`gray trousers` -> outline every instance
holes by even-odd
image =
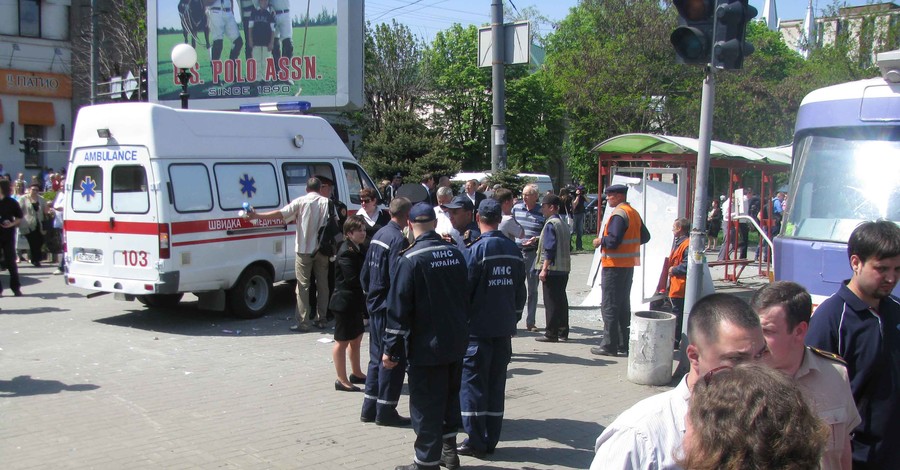
[[[531,251],[523,251],[524,265],[526,273],[527,283],[526,321],[526,327],[535,325],[537,303],[538,301],[539,273],[533,270],[533,266],[537,255],[536,249]]]

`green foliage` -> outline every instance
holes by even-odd
[[[365,91],[366,103],[364,111],[364,124],[369,131],[378,132],[387,113],[400,110],[408,112],[414,111],[419,103],[425,87],[425,78],[422,72],[422,60],[423,46],[419,40],[413,36],[408,27],[400,24],[394,20],[390,25],[382,23],[375,26],[367,23],[365,46]]]
[[[521,172],[547,173],[550,167],[550,162],[559,161],[562,156],[562,143],[565,131],[565,112],[546,68],[516,80],[509,80],[507,88],[506,116],[508,144],[507,149],[508,167],[517,169]]]
[[[492,187],[496,184],[499,184],[503,187],[512,191],[516,195],[520,195],[524,186],[529,183],[533,182],[533,178],[525,178],[518,176],[514,170],[507,169],[494,172],[487,177],[489,186]]]
[[[465,28],[455,23],[450,29],[437,33],[432,43],[424,52],[424,61],[432,92],[429,101],[433,111],[428,121],[431,128],[440,130],[441,136],[448,146],[452,158],[461,163],[463,168],[486,168],[490,162],[489,131],[492,123],[490,90],[491,82],[490,69],[477,67],[477,29],[472,25]]]
[[[453,175],[459,171],[459,163],[452,159],[446,147],[436,133],[429,130],[421,120],[413,113],[395,109],[386,113],[381,130],[368,134],[365,143],[365,153],[360,162],[374,179],[389,179],[398,171],[407,176],[407,182],[416,181],[424,174],[430,172],[439,175]]]

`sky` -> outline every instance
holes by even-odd
[[[415,35],[429,39],[433,38],[436,32],[449,28],[454,23],[482,25],[489,22],[492,0],[365,0],[366,19],[374,23],[389,22],[394,19],[407,25]],[[553,20],[560,20],[567,16],[570,9],[577,4],[578,0],[512,0],[512,4],[520,10],[529,7],[534,7],[545,16]],[[809,0],[776,0],[776,8],[780,19],[804,19]],[[813,0],[813,7],[817,13],[832,3],[832,0]],[[761,17],[765,0],[750,0],[750,4],[756,7]],[[866,4],[868,0],[843,0],[849,5],[853,6]],[[511,11],[504,14],[512,16]]]

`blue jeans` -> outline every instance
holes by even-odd
[[[583,249],[582,237],[584,232],[584,222],[585,214],[583,213],[573,214],[573,223],[574,227],[572,231],[575,237],[575,249],[578,251],[584,250]]]

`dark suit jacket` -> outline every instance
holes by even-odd
[[[329,302],[329,309],[338,312],[365,312],[365,297],[360,279],[360,274],[364,263],[365,253],[356,245],[349,240],[344,240],[337,252],[335,262],[335,288]]]

